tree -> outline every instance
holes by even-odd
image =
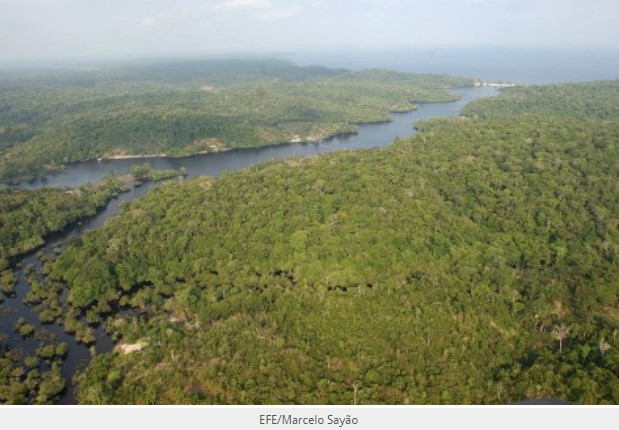
[[[604,357],[606,353],[607,352],[611,349],[611,345],[607,342],[606,342],[604,338],[602,338],[599,343],[598,347],[600,352],[602,356],[602,360],[604,360]]]
[[[557,340],[559,341],[559,347],[560,347],[559,351],[562,352],[562,344],[563,340],[567,337],[570,332],[571,328],[565,325],[566,324],[562,324],[559,326],[555,326],[552,332],[553,337]]]

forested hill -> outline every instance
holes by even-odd
[[[613,81],[592,82],[543,86],[521,86],[503,89],[501,95],[490,100],[479,100],[468,104],[463,111],[463,115],[485,118],[501,117],[506,115],[526,113],[540,115],[564,115],[581,119],[619,119],[619,80]]]
[[[0,180],[23,179],[55,171],[67,163],[90,159],[134,154],[179,156],[242,147],[253,147],[299,140],[320,140],[338,133],[355,131],[357,123],[389,120],[389,112],[412,110],[415,102],[435,102],[457,100],[458,96],[448,92],[447,88],[472,85],[472,80],[445,76],[407,74],[385,71],[352,72],[321,67],[300,67],[288,62],[269,60],[206,60],[174,63],[153,63],[99,68],[95,70],[78,70],[0,75]]]
[[[108,329],[137,352],[99,354],[77,380],[80,403],[352,403],[355,397],[359,403],[511,403],[526,399],[551,397],[584,404],[619,403],[619,230],[619,118],[583,121],[577,108],[573,116],[513,115],[509,97],[487,101],[510,115],[492,119],[460,118],[425,122],[417,135],[380,150],[349,152],[263,164],[245,171],[161,186],[67,250],[51,267],[51,277],[68,285],[68,315],[106,318]],[[140,316],[109,314],[118,305],[135,307]],[[528,88],[522,97],[538,99],[537,90]],[[548,100],[549,105],[565,103],[563,97]]]

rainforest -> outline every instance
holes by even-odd
[[[33,311],[47,324],[55,324],[87,346],[95,344],[94,329],[103,329],[115,345],[113,349],[93,352],[87,365],[63,382],[59,369],[67,352],[61,341],[42,337],[26,320],[14,325],[19,336],[41,338],[41,345],[32,355],[0,342],[0,403],[54,403],[68,382],[74,387],[75,402],[85,404],[503,404],[548,397],[581,404],[619,403],[619,118],[619,80],[543,86],[517,86],[467,104],[460,116],[417,121],[415,135],[397,139],[386,147],[269,161],[214,177],[185,178],[183,172],[155,173],[147,166],[137,166],[132,178],[111,177],[102,183],[74,189],[0,189],[3,272],[7,298],[19,270],[32,281],[28,295]],[[93,72],[69,79],[76,87],[69,89],[63,76],[4,78],[1,175],[12,182],[51,172],[84,159],[135,154],[174,155],[280,143],[354,130],[357,123],[387,120],[389,112],[414,109],[414,102],[446,102],[459,98],[449,88],[472,85],[472,79],[373,71],[353,72],[322,68],[305,68],[279,63],[155,65]],[[137,199],[123,204],[104,224],[68,240],[36,268],[20,268],[15,257],[39,248],[53,232],[91,215],[138,180],[166,179]],[[24,83],[29,79],[41,86],[36,91]]]

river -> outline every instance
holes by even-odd
[[[385,147],[399,137],[407,137],[414,134],[413,125],[420,120],[435,117],[457,116],[463,107],[472,100],[494,95],[498,92],[492,88],[468,88],[453,90],[463,97],[457,102],[420,104],[417,111],[392,114],[390,122],[360,125],[356,134],[337,136],[320,143],[298,144],[285,144],[260,148],[242,149],[181,158],[139,158],[119,160],[87,161],[70,165],[66,170],[43,179],[21,184],[23,188],[38,188],[42,186],[77,186],[90,182],[96,182],[108,175],[128,172],[133,165],[147,162],[157,169],[187,169],[189,177],[204,175],[216,176],[223,172],[239,170],[259,162],[296,156],[306,156],[344,150]],[[66,342],[70,348],[63,365],[62,372],[66,382],[66,389],[59,400],[58,404],[75,404],[75,399],[72,378],[76,371],[85,368],[92,355],[91,349],[76,342],[73,336],[64,333],[62,327],[55,324],[43,325],[29,306],[22,302],[30,287],[21,268],[15,297],[5,297],[4,307],[10,310],[0,318],[0,332],[8,335],[8,344],[12,347],[21,349],[33,356],[38,342],[33,339],[22,339],[12,328],[21,316],[28,322],[35,325],[38,332],[44,330],[54,335],[58,341]],[[146,194],[153,184],[147,183],[113,199],[105,209],[89,220],[57,235],[46,244],[43,250],[47,255],[52,255],[54,247],[63,247],[69,239],[79,236],[90,230],[98,228],[108,219],[117,213],[120,203],[133,200]],[[96,328],[97,341],[94,348],[98,354],[111,350],[114,344],[101,328]],[[18,262],[22,268],[32,264],[38,270],[42,264],[36,251],[23,257]]]
[[[419,104],[416,111],[392,114],[390,122],[359,125],[357,134],[337,136],[320,143],[299,144],[295,143],[256,148],[237,149],[218,153],[177,158],[137,158],[117,160],[92,160],[69,165],[62,173],[51,175],[45,179],[22,184],[23,188],[37,188],[43,186],[77,186],[89,182],[96,182],[105,176],[115,173],[119,174],[128,172],[133,165],[148,162],[154,169],[173,169],[186,168],[190,177],[203,175],[216,176],[225,171],[235,171],[259,162],[296,156],[304,156],[350,149],[363,149],[388,146],[396,137],[407,137],[413,134],[412,124],[419,120],[435,117],[457,116],[466,104],[475,99],[495,95],[496,89],[487,88],[469,88],[452,90],[463,97],[457,102]]]

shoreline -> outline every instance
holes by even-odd
[[[132,159],[141,158],[160,158],[167,157],[167,154],[160,153],[162,154],[147,154],[125,155],[119,155],[105,156],[96,158],[97,161],[112,160]],[[89,159],[83,161],[90,161],[93,159],[87,160]]]
[[[213,150],[205,150],[185,155],[172,155],[164,153],[150,154],[133,154],[105,156],[72,162],[67,163],[61,167],[59,172],[54,172],[50,174],[61,173],[70,165],[91,161],[107,161],[137,159],[147,159],[166,158],[177,159],[216,154],[224,152],[261,148],[267,148],[293,144],[313,144],[327,142],[337,137],[354,135],[358,134],[358,130],[346,132],[337,132],[320,138],[310,139],[306,139],[294,138],[290,140],[253,147],[230,147]],[[355,127],[367,125],[383,124],[393,122],[392,118],[385,120],[368,121],[349,123]],[[389,115],[405,114],[417,111],[419,106],[415,105],[413,108],[406,110],[389,111]],[[421,103],[419,104],[451,103],[455,101],[438,101],[436,102]],[[0,180],[0,183],[10,183],[10,180]]]
[[[177,156],[164,153],[152,154],[137,154],[119,155],[105,156],[94,159],[88,159],[76,162],[67,163],[67,165],[83,162],[92,161],[94,160],[99,161],[111,161],[115,160],[138,159],[170,158],[180,158],[191,157],[199,155],[203,155],[214,154],[243,148],[222,148],[217,150],[206,150],[200,151],[186,155],[179,155]]]
[[[253,147],[226,147],[213,150],[205,150],[185,155],[172,155],[164,153],[150,154],[133,154],[104,156],[96,158],[67,163],[66,166],[73,164],[90,161],[104,161],[134,159],[175,158],[174,159],[186,158],[203,155],[215,154],[230,151],[248,149],[274,147],[282,145],[295,144],[312,144],[326,142],[337,137],[358,134],[358,130],[346,132],[336,132],[323,137],[311,138],[309,135],[307,139],[295,138],[290,140]],[[415,102],[410,109],[389,111],[389,115],[405,114],[418,111],[418,105],[430,104],[452,103],[461,99],[461,97],[455,100],[427,102]],[[393,122],[392,118],[381,120],[355,122],[349,123],[356,127],[366,125],[383,124]],[[449,89],[460,89],[475,88],[474,87],[455,87]],[[64,166],[61,171],[65,169]]]
[[[0,186],[18,186],[23,183],[32,183],[38,180],[45,182],[47,177],[62,173],[67,170],[68,166],[91,161],[103,162],[107,161],[141,159],[145,160],[163,158],[178,159],[209,155],[232,151],[240,151],[249,149],[264,148],[271,148],[286,145],[299,144],[303,145],[308,144],[326,143],[336,138],[346,136],[352,136],[358,134],[358,126],[369,125],[393,122],[392,115],[405,114],[412,112],[418,111],[420,105],[434,104],[453,103],[460,100],[463,97],[456,92],[455,94],[460,96],[456,100],[426,102],[411,102],[411,108],[406,110],[399,110],[389,111],[390,118],[386,120],[367,121],[349,123],[356,128],[356,130],[347,132],[338,132],[331,134],[319,139],[298,139],[294,138],[290,140],[253,147],[238,147],[199,151],[194,153],[183,155],[172,155],[164,153],[148,154],[122,154],[92,158],[76,161],[72,161],[59,166],[55,166],[55,171],[33,177],[5,179],[0,179]],[[452,87],[447,89],[454,91],[466,89],[477,89],[481,87],[472,86],[465,87]]]

